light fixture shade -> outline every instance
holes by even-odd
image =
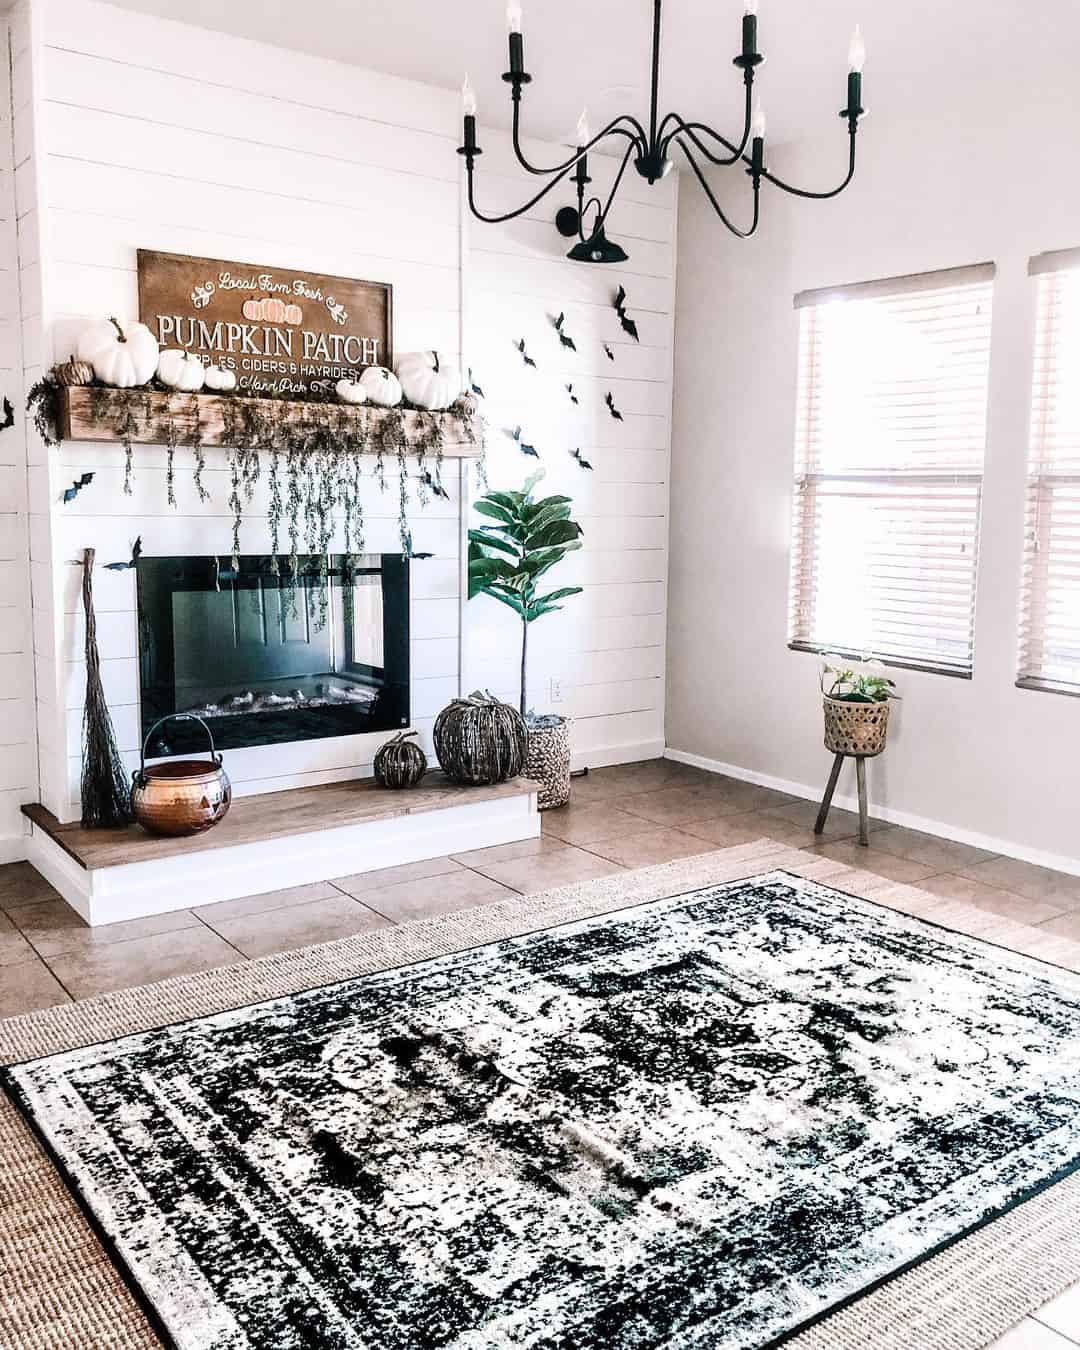
[[[609,241],[606,237],[603,225],[598,223],[590,238],[575,245],[567,254],[568,259],[580,262],[610,264],[628,261],[629,256],[619,244]]]

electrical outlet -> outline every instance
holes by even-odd
[[[555,678],[550,679],[550,701],[553,703],[561,703],[563,700],[562,684],[561,679]]]

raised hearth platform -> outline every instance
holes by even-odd
[[[461,787],[437,773],[428,776],[421,787],[403,792],[382,789],[372,780],[342,782],[235,799],[225,820],[206,833],[181,839],[154,837],[135,825],[119,829],[87,830],[76,824],[63,824],[40,804],[25,805],[21,811],[33,823],[26,856],[89,925],[106,924],[485,847],[536,837],[540,832],[536,784],[522,778],[489,787]]]

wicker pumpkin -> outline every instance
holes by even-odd
[[[67,362],[59,364],[53,368],[52,375],[56,383],[65,387],[85,386],[93,383],[95,377],[93,367],[89,362],[80,360],[73,354]]]
[[[426,756],[422,748],[408,738],[417,736],[415,729],[398,733],[380,747],[374,758],[374,776],[379,785],[389,789],[408,789],[417,786],[426,772],[428,765]]]
[[[491,694],[477,691],[467,698],[455,700],[439,714],[434,727],[433,738],[439,764],[453,782],[470,785],[487,785],[506,781],[519,775],[524,765],[528,746],[528,733],[524,719],[516,709],[495,699]]]

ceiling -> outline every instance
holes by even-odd
[[[940,118],[943,127],[981,121],[1034,88],[1050,95],[1072,93],[1080,52],[1080,6],[1073,0],[798,0],[759,0],[759,46],[769,56],[758,83],[773,143],[829,133],[844,102],[847,43],[856,19],[863,25],[868,50],[863,101],[876,117]],[[479,96],[481,124],[507,124],[509,92],[499,77],[507,65],[504,0],[304,0],[134,0],[118,0],[126,7],[455,89],[468,71]],[[525,95],[524,127],[530,135],[568,140],[584,102],[595,128],[617,111],[647,115],[648,61],[652,9],[647,0],[524,0],[527,69],[535,78]],[[665,0],[662,105],[725,129],[741,119],[741,78],[729,62],[739,49],[742,0]]]

